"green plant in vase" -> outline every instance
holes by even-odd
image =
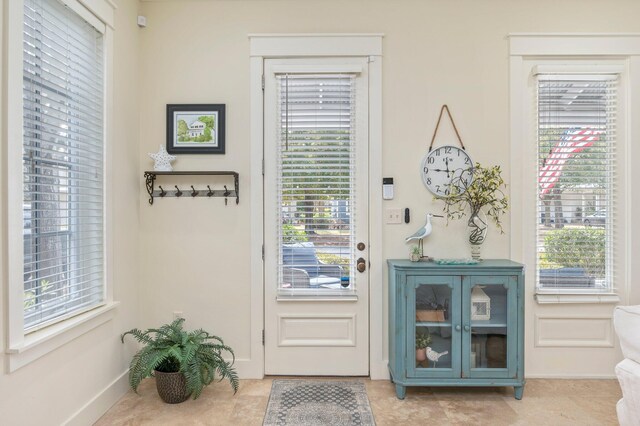
[[[222,339],[201,329],[190,331],[183,330],[184,318],[178,318],[170,324],[166,324],[156,329],[148,329],[144,331],[135,328],[122,334],[121,339],[124,344],[124,337],[129,334],[136,340],[144,345],[134,356],[130,364],[129,383],[135,392],[144,378],[155,376],[158,393],[166,403],[179,403],[191,396],[195,399],[199,397],[204,387],[210,384],[217,373],[220,382],[224,378],[228,379],[235,393],[238,389],[239,383],[237,374],[232,366],[235,360],[234,352],[229,346],[225,345]],[[228,352],[232,357],[232,362],[226,361],[222,358],[223,352]]]
[[[492,220],[501,233],[505,233],[502,227],[501,217],[508,209],[509,205],[508,198],[504,192],[506,185],[501,175],[501,170],[500,166],[483,167],[480,163],[476,163],[471,172],[473,179],[468,179],[467,170],[455,175],[450,184],[451,195],[444,197],[437,197],[445,203],[443,210],[446,215],[447,219],[460,219],[468,215],[469,240],[472,250],[473,259],[480,259],[480,246],[485,241],[488,225],[488,218]]]
[[[410,259],[412,262],[416,262],[420,260],[421,258],[421,251],[420,246],[416,245],[413,245],[410,252]]]
[[[416,349],[416,361],[421,362],[426,361],[426,347],[432,342],[432,338],[427,328],[426,332],[420,330],[416,331],[415,347]]]

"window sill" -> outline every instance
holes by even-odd
[[[119,302],[110,302],[105,305],[69,319],[29,334],[25,336],[23,342],[19,345],[10,346],[7,350],[9,363],[9,372],[13,372],[71,341],[105,323],[113,318],[115,314],[114,310],[119,304]]]
[[[577,294],[539,293],[534,295],[538,304],[615,304],[620,302],[620,297],[614,293],[605,293],[599,294],[595,293],[587,294]]]
[[[319,292],[289,291],[280,290],[276,297],[276,301],[281,302],[358,302],[358,297],[356,293],[352,291],[335,291],[327,290]]]

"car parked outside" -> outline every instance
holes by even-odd
[[[582,223],[586,226],[604,226],[606,222],[606,209],[602,209],[595,212],[595,213],[585,216]]]

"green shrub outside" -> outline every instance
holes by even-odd
[[[568,227],[549,231],[544,238],[544,242],[546,253],[546,261],[565,267],[572,267],[583,268],[590,274],[599,276],[604,274],[605,267],[605,230],[601,228],[585,227]]]
[[[308,240],[306,233],[301,229],[299,229],[290,224],[282,224],[282,233],[283,243],[288,244],[304,242],[307,242]]]
[[[348,261],[349,259],[338,255],[318,252],[317,255],[320,261],[326,264],[334,265],[338,265],[342,266],[344,275],[348,276],[350,271]]]

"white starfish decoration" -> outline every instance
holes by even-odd
[[[154,171],[172,171],[173,169],[171,163],[173,161],[176,159],[176,155],[169,155],[164,146],[160,145],[159,151],[156,153],[151,153],[147,154],[154,160]]]

